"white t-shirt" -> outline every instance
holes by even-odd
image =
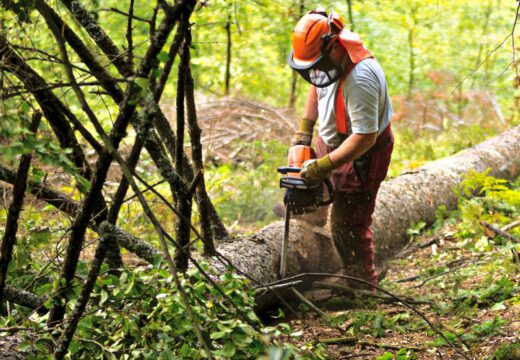
[[[393,111],[388,92],[384,73],[378,62],[373,57],[362,61],[356,65],[344,82],[343,96],[348,110],[349,121],[348,133],[364,134],[376,132],[380,134],[384,131],[390,122]],[[317,88],[319,121],[319,134],[328,146],[339,146],[341,141],[336,132],[335,103],[338,86],[339,80],[325,88]]]

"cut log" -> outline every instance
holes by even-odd
[[[376,251],[376,262],[379,267],[388,259],[402,249],[409,242],[405,231],[418,221],[434,222],[436,210],[443,204],[448,209],[454,209],[457,204],[457,198],[453,190],[461,181],[463,176],[471,169],[481,173],[490,167],[490,175],[500,178],[513,179],[520,175],[520,125],[487,141],[447,158],[428,163],[412,172],[405,173],[382,184],[378,197],[372,226]],[[234,241],[220,244],[218,251],[231,261],[238,269],[260,283],[266,284],[277,280],[284,227],[283,222],[275,222],[253,235],[239,238]],[[290,241],[287,270],[287,276],[308,272],[336,272],[341,270],[341,264],[327,228],[321,229],[313,228],[299,220],[291,220]]]

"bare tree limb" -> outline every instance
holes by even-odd
[[[184,69],[182,71],[185,75],[185,84],[189,131],[192,150],[192,156],[195,173],[200,174],[200,179],[197,183],[197,202],[199,209],[201,226],[204,242],[204,251],[206,255],[214,255],[215,253],[209,208],[208,196],[206,190],[204,178],[204,171],[201,140],[201,131],[197,121],[197,115],[194,96],[194,83],[191,73],[189,48],[191,41],[191,30],[188,29],[186,40],[186,46],[184,51],[186,52],[186,61]]]
[[[22,155],[15,182],[11,204],[9,205],[4,235],[0,247],[0,305],[2,304],[4,287],[6,280],[8,267],[12,257],[12,253],[16,242],[16,236],[18,225],[19,216],[21,212],[24,200],[25,191],[27,187],[28,178],[28,174],[32,157],[31,153]],[[35,135],[41,121],[42,114],[39,112],[35,112],[29,126],[29,131]]]

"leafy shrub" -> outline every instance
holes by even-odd
[[[106,273],[99,278],[91,299],[91,305],[80,322],[74,338],[69,348],[69,355],[77,359],[191,359],[204,356],[190,319],[171,275],[165,269],[153,268],[145,270],[141,269],[126,270],[119,276]],[[295,350],[281,341],[280,337],[291,333],[289,326],[283,323],[273,327],[264,327],[253,310],[254,302],[254,292],[248,286],[248,280],[228,272],[219,276],[204,265],[204,270],[218,279],[219,286],[238,308],[243,316],[231,304],[198,270],[191,270],[182,277],[182,283],[188,294],[196,320],[212,350],[212,355],[216,358],[250,359],[259,357],[274,345],[297,356]],[[27,350],[32,345],[36,346],[38,342],[26,340],[22,347]],[[34,318],[42,327],[46,317]],[[46,336],[38,341],[44,341]]]

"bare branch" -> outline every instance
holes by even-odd
[[[15,182],[12,199],[8,212],[7,217],[4,235],[0,247],[0,303],[2,305],[3,291],[7,275],[7,271],[12,255],[16,240],[16,235],[18,227],[18,221],[20,213],[22,209],[24,198],[26,187],[27,189],[28,176],[31,160],[31,153],[22,155]],[[40,112],[35,112],[29,127],[29,131],[35,135],[41,121],[42,116]]]

